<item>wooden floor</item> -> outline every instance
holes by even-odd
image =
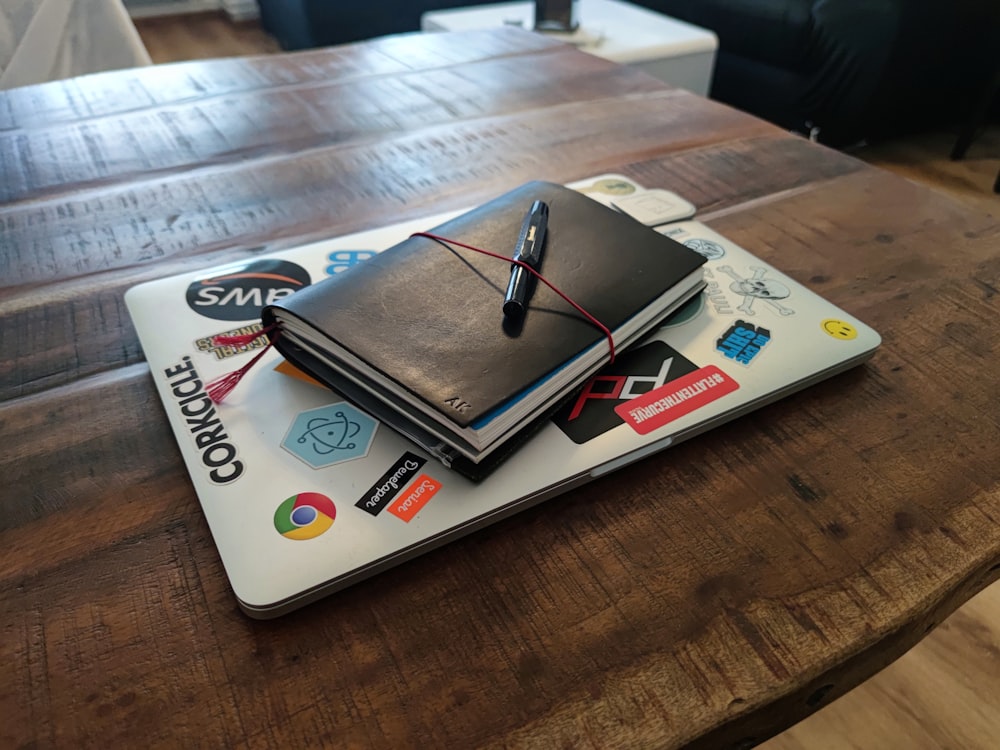
[[[1000,124],[993,123],[979,134],[962,160],[954,162],[948,157],[956,138],[953,132],[937,132],[912,136],[855,150],[852,154],[867,162],[947,194],[974,207],[984,213],[1000,218],[1000,195],[992,192],[1000,167]]]
[[[762,746],[768,750],[995,750],[1000,747],[1000,583],[973,598],[906,655],[841,699]],[[976,139],[964,160],[955,163],[948,158],[954,138],[954,133],[931,133],[854,150],[854,156],[950,195],[980,211],[1000,218],[1000,196],[991,191],[1000,166],[1000,127],[993,126]],[[233,25],[220,14],[201,14],[197,16],[137,20],[136,26],[155,63],[278,52],[280,48],[256,23]]]
[[[221,12],[209,12],[182,16],[157,17],[138,19],[134,21],[143,42],[155,64],[224,57],[266,54],[282,51],[278,43],[255,22],[234,24]]]

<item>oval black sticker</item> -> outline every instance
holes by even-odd
[[[212,276],[192,282],[187,289],[186,297],[189,308],[202,315],[216,320],[231,321],[241,321],[259,318],[263,306],[276,302],[309,285],[311,280],[305,269],[291,262],[271,259],[230,266],[216,271]]]

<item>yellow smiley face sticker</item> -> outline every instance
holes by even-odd
[[[822,321],[821,326],[825,333],[834,338],[842,340],[852,340],[856,338],[858,334],[857,329],[849,323],[836,319],[827,319]]]

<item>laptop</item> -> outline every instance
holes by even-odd
[[[476,484],[453,472],[354,405],[288,365],[269,349],[221,405],[205,396],[205,382],[247,364],[266,344],[263,339],[241,346],[217,346],[213,337],[258,332],[260,308],[330,274],[338,273],[408,236],[463,212],[459,211],[319,242],[223,266],[144,283],[129,289],[125,297],[154,379],[235,596],[245,614],[259,619],[279,616],[517,512],[579,486],[865,361],[881,343],[876,331],[690,216],[693,206],[670,192],[646,188],[621,175],[605,174],[569,186],[628,213],[705,256],[706,290],[597,374],[542,429],[483,482]]]

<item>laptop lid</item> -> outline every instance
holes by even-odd
[[[224,266],[145,283],[128,290],[126,300],[159,393],[235,595],[246,614],[259,618],[275,617],[645,457],[864,361],[881,342],[875,330],[697,221],[666,223],[659,230],[706,256],[707,289],[652,334],[599,373],[555,417],[486,480],[476,485],[451,471],[346,400],[288,367],[275,352],[269,350],[222,405],[215,405],[205,396],[204,383],[247,363],[264,344],[261,340],[247,347],[215,346],[213,336],[258,331],[262,305],[360,261],[407,236],[461,212],[455,212],[285,250]],[[690,215],[689,204],[664,191],[648,191],[621,175],[603,175],[571,185],[603,203],[638,206],[643,220],[656,223]]]

